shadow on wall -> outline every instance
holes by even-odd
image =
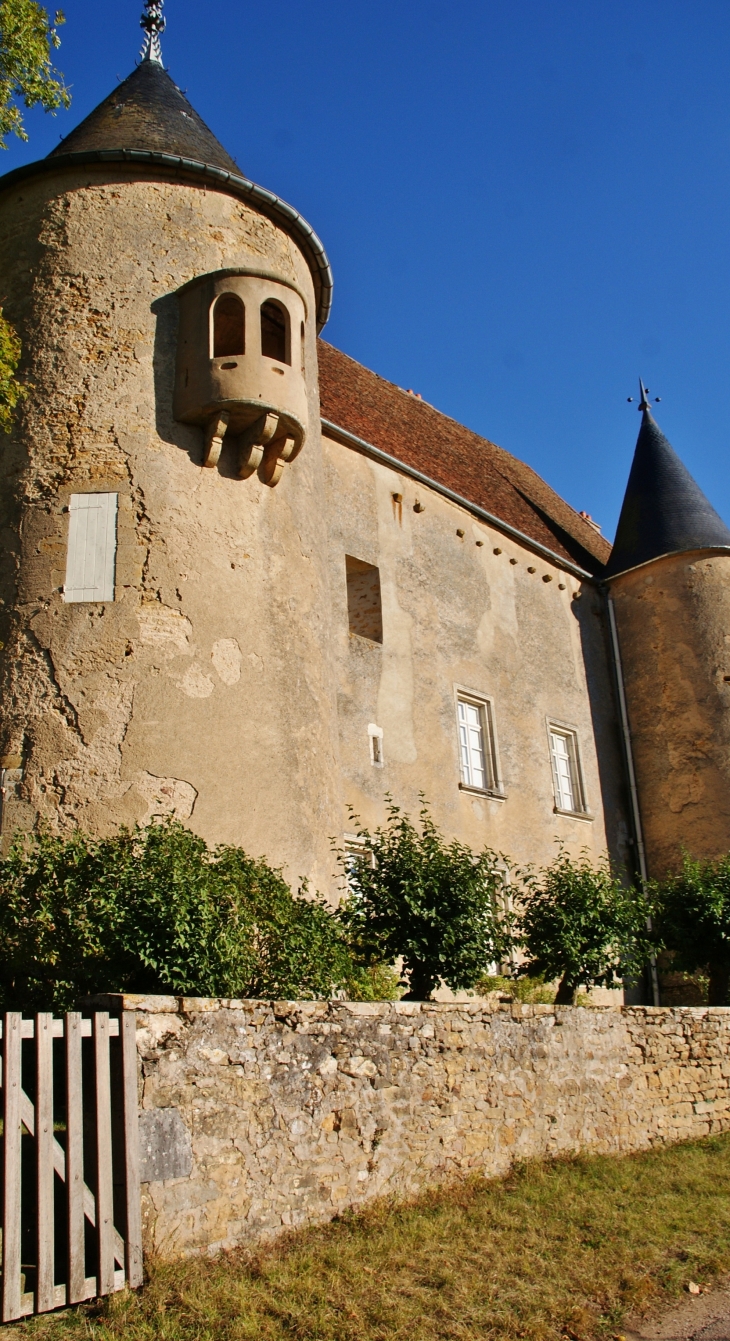
[[[633,879],[636,861],[629,820],[630,802],[624,761],[620,743],[621,737],[620,715],[614,678],[612,671],[613,662],[606,608],[602,600],[598,609],[584,586],[579,599],[574,599],[571,608],[579,629],[598,765],[601,800],[605,823],[608,852],[612,863]]]
[[[185,452],[194,466],[201,468],[203,456],[203,430],[197,426],[185,424],[174,419],[173,408],[179,315],[178,297],[175,292],[154,300],[150,309],[156,319],[153,360],[156,430],[160,438]],[[238,438],[224,438],[222,453],[217,466],[218,473],[229,479],[238,479]]]

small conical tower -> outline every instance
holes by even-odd
[[[0,765],[4,785],[3,842],[14,829],[44,824],[62,833],[78,826],[98,834],[161,814],[177,815],[211,843],[235,842],[284,864],[292,882],[307,876],[324,891],[333,873],[328,837],[340,823],[336,718],[329,666],[329,597],[315,336],[327,318],[333,281],[322,243],[294,208],[246,178],[163,68],[161,0],[145,0],[143,51],[137,67],[48,157],[0,178],[0,257],[5,311],[21,333],[29,393],[0,458]]]
[[[712,857],[730,850],[730,531],[701,491],[654,420],[642,385],[642,421],[614,545],[606,571],[615,612],[649,876],[660,877],[680,863],[683,848],[698,857]]]

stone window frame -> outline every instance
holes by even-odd
[[[547,742],[554,802],[553,813],[584,821],[593,822],[594,816],[589,808],[579,730],[575,725],[549,715],[546,719]],[[567,809],[559,804],[559,790],[554,757],[552,738],[553,734],[561,735],[569,741],[569,757],[571,765],[571,780],[574,796],[578,798],[581,806],[577,809]]]
[[[458,766],[460,775],[459,790],[503,802],[507,799],[502,778],[494,696],[462,684],[454,683],[454,715]],[[460,700],[476,706],[480,709],[486,761],[491,771],[491,785],[484,788],[476,786],[464,781],[461,772],[461,744],[459,728],[459,704]]]

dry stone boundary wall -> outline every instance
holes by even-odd
[[[147,1248],[169,1256],[256,1243],[291,1227],[319,1221],[385,1194],[411,1195],[430,1185],[471,1174],[500,1175],[516,1160],[582,1150],[619,1153],[722,1131],[730,1128],[730,1009],[632,1007],[595,1009],[508,1005],[482,998],[464,1003],[245,1002],[160,997],[104,998],[110,1009],[136,1011],[140,1078],[143,1204]]]

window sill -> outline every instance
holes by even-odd
[[[590,813],[586,811],[578,811],[563,809],[554,805],[554,813],[578,820],[592,822],[594,821],[594,816]]]
[[[473,786],[459,782],[459,789],[466,792],[491,799],[504,801],[508,798],[505,793],[494,790],[486,789]]]

